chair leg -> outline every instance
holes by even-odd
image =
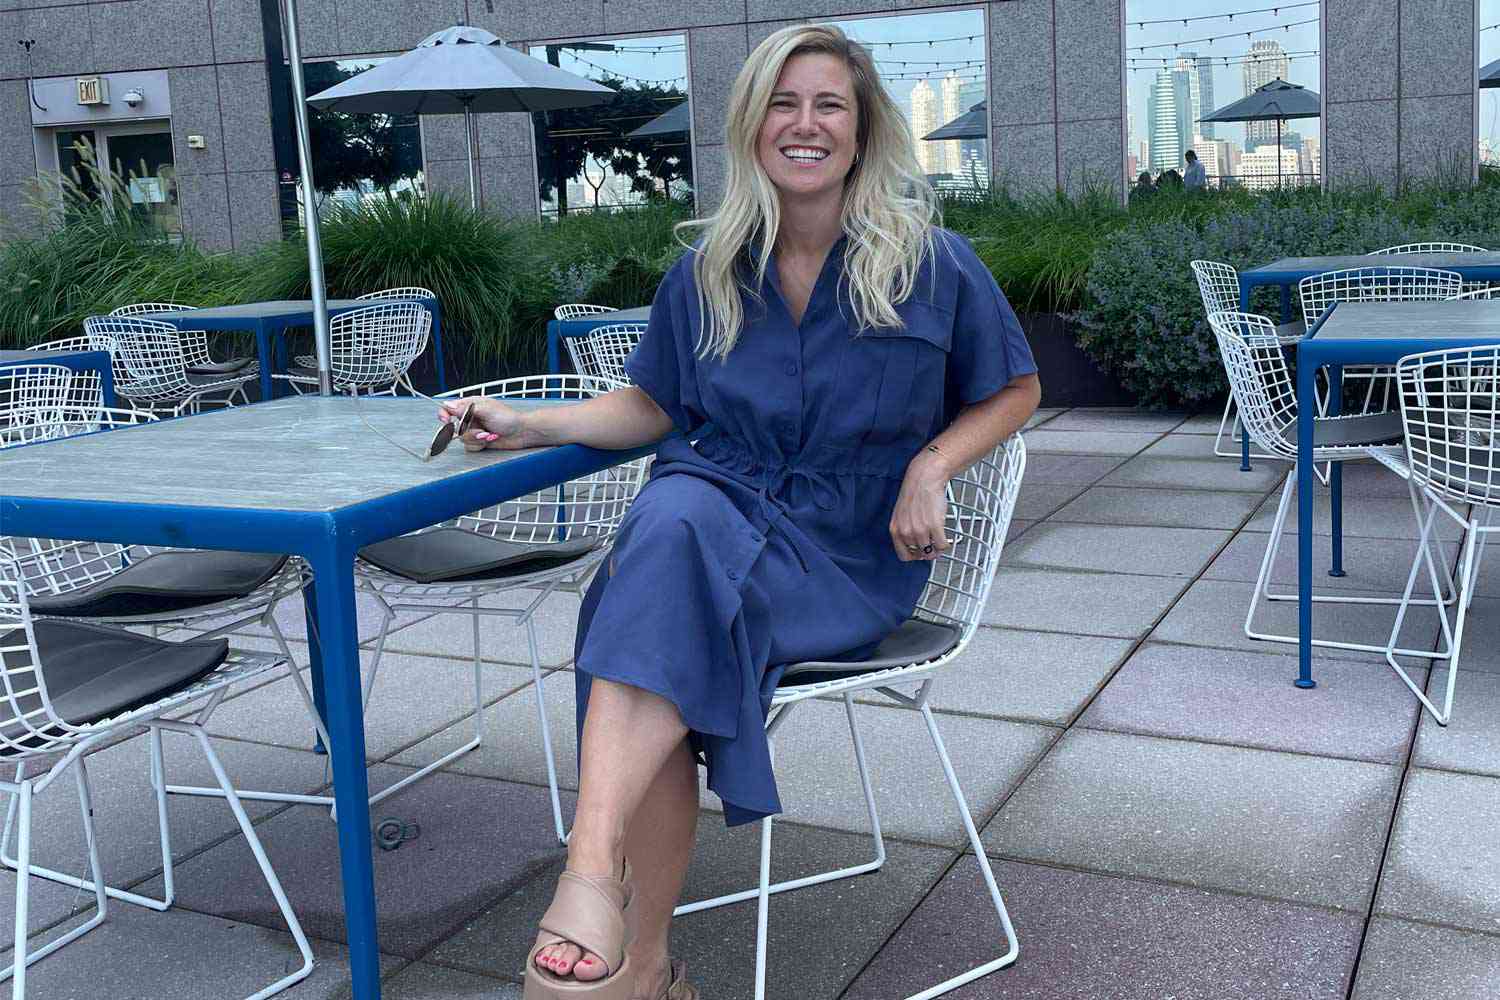
[[[1230,431],[1228,440],[1232,443],[1234,439],[1232,428],[1237,427],[1239,422],[1236,417],[1231,424],[1231,418],[1235,417],[1234,398],[1232,393],[1227,399],[1221,416],[1221,420],[1213,442],[1213,454],[1220,457],[1239,457],[1239,450],[1236,446],[1232,451],[1225,444],[1226,431]]]
[[[158,720],[150,724],[153,728],[160,727],[190,734],[197,740],[209,763],[226,800],[273,896],[289,931],[293,936],[303,960],[301,967],[252,995],[248,1000],[263,1000],[306,978],[312,971],[314,963],[310,945],[244,808],[205,732],[200,726],[176,721]]]
[[[1007,946],[1006,952],[999,957],[911,996],[906,1000],[929,1000],[989,974],[1014,962],[1019,953],[1018,939],[978,831],[929,706],[923,702],[920,710],[943,769],[949,787],[1003,931]]]
[[[533,618],[528,615],[525,623],[533,677],[533,686],[536,697],[536,705],[546,767],[556,836],[563,845],[568,842],[571,832],[565,828],[562,812],[556,766],[549,721],[547,716],[538,642]],[[477,674],[477,636],[478,618],[476,615],[476,678]],[[476,715],[476,727],[479,725]]]
[[[754,1000],[765,1000],[769,902],[771,893],[770,870],[773,817],[767,816],[761,822],[761,833],[759,875],[757,898],[757,926]],[[770,741],[771,757],[774,762],[774,741]]]

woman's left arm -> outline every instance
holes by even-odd
[[[897,556],[903,561],[932,560],[948,550],[951,544],[944,531],[948,504],[946,488],[949,481],[991,452],[998,444],[1022,428],[1039,404],[1041,392],[1039,377],[1034,373],[1017,377],[994,395],[964,408],[944,431],[931,441],[909,464],[890,522],[890,532]]]

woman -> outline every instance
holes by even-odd
[[[795,26],[775,32],[750,55],[730,94],[727,194],[696,246],[665,275],[641,343],[626,366],[634,386],[575,405],[521,413],[489,400],[446,403],[443,420],[473,404],[478,418],[465,446],[511,448],[572,442],[619,450],[662,440],[652,475],[622,523],[611,558],[584,598],[576,650],[580,721],[580,791],[566,869],[526,967],[526,999],[689,1000],[697,995],[667,950],[669,924],[690,857],[699,805],[695,763],[701,758],[730,825],[780,812],[763,725],[782,665],[863,655],[910,616],[935,558],[945,551],[946,482],[1021,427],[1039,400],[1035,366],[1011,308],[967,243],[933,225],[936,201],[915,160],[911,132],[879,81],[869,54],[832,27]]]

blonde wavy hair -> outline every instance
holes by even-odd
[[[845,181],[841,223],[847,242],[842,282],[847,289],[857,330],[904,325],[895,307],[912,294],[922,262],[933,253],[932,227],[940,222],[937,199],[915,157],[912,133],[902,113],[882,85],[870,53],[832,25],[797,25],[778,30],[755,48],[735,79],[728,105],[728,163],[726,189],[722,204],[713,214],[678,224],[676,234],[694,254],[693,268],[703,325],[697,345],[699,356],[725,358],[733,350],[743,326],[739,257],[749,247],[755,267],[755,283],[746,289],[758,299],[779,229],[781,211],[778,193],[758,158],[758,137],[785,62],[798,54],[828,54],[843,60],[851,76],[857,119],[857,156]],[[696,247],[683,239],[683,232],[702,230]]]

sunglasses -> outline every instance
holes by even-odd
[[[475,425],[474,406],[469,406],[459,415],[450,415],[450,420],[440,425],[427,447],[425,453],[419,453],[392,438],[377,428],[366,418],[357,390],[352,392],[357,415],[367,430],[416,459],[425,463],[444,453],[456,437],[460,438]],[[444,402],[414,390],[417,396],[440,404]]]

